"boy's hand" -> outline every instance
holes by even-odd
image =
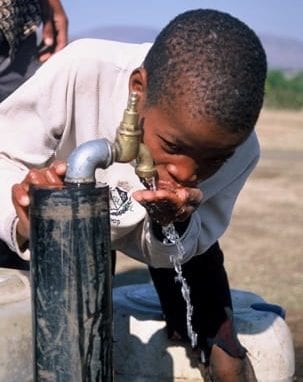
[[[66,163],[57,161],[50,166],[46,168],[40,169],[31,169],[28,173],[24,180],[19,184],[15,184],[12,188],[12,199],[19,221],[17,227],[17,232],[20,242],[24,241],[29,239],[29,224],[28,209],[30,204],[29,193],[30,185],[52,186],[59,185],[63,185],[63,177],[66,171]]]
[[[182,222],[188,219],[201,202],[203,196],[202,191],[198,188],[182,187],[180,186],[173,189],[166,187],[155,191],[151,190],[142,190],[134,192],[133,195],[134,199],[144,206],[153,221],[161,225],[166,225],[172,222]]]

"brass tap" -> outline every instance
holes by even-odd
[[[136,173],[140,178],[144,184],[148,183],[149,185],[151,179],[155,177],[157,173],[152,157],[147,147],[142,142],[141,144],[142,130],[138,125],[139,115],[137,110],[138,96],[137,92],[132,92],[129,97],[127,108],[125,109],[122,120],[118,129],[114,145],[114,160],[117,162],[124,163],[136,160]]]
[[[139,117],[137,109],[138,96],[136,92],[132,92],[129,97],[127,108],[124,110],[123,118],[117,131],[116,139],[114,143],[115,157],[115,161],[123,163],[129,162],[135,159],[138,155],[142,132],[138,124],[138,119]]]
[[[153,160],[149,150],[146,145],[145,146],[142,142],[139,147],[139,152],[137,158],[135,171],[138,176],[143,184],[148,188],[152,188],[155,186],[154,183],[156,179],[157,175],[157,171]]]

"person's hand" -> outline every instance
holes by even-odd
[[[177,186],[173,188],[166,185],[160,185],[157,190],[140,190],[133,193],[133,198],[145,207],[152,221],[161,225],[166,225],[173,222],[185,222],[200,204],[203,196],[202,191],[198,188],[193,188]]]
[[[40,0],[40,4],[42,13],[43,28],[42,33],[42,43],[41,47],[39,51],[39,60],[44,63],[53,54],[57,52],[66,46],[68,42],[68,19],[65,12],[60,0]]]
[[[53,186],[62,185],[64,176],[66,171],[66,164],[63,162],[56,161],[49,167],[41,169],[31,169],[28,173],[24,180],[19,184],[15,184],[12,188],[12,199],[17,215],[19,219],[17,226],[17,234],[21,241],[29,240],[29,223],[28,210],[30,203],[29,193],[30,185]]]

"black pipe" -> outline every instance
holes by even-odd
[[[30,191],[31,202],[30,215],[31,234],[30,234],[33,325],[34,382],[91,382],[100,381],[109,382],[113,381],[112,359],[112,303],[109,206],[109,193],[108,186],[92,184],[78,187],[44,188],[32,187]]]

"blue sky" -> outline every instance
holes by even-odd
[[[258,33],[268,33],[276,35],[295,38],[303,41],[303,0],[61,0],[69,17],[70,25],[69,31],[71,35],[80,33],[100,26],[119,25],[148,26],[158,30],[165,25],[176,15],[188,9],[203,8],[209,8],[222,10],[230,13],[244,21]]]

